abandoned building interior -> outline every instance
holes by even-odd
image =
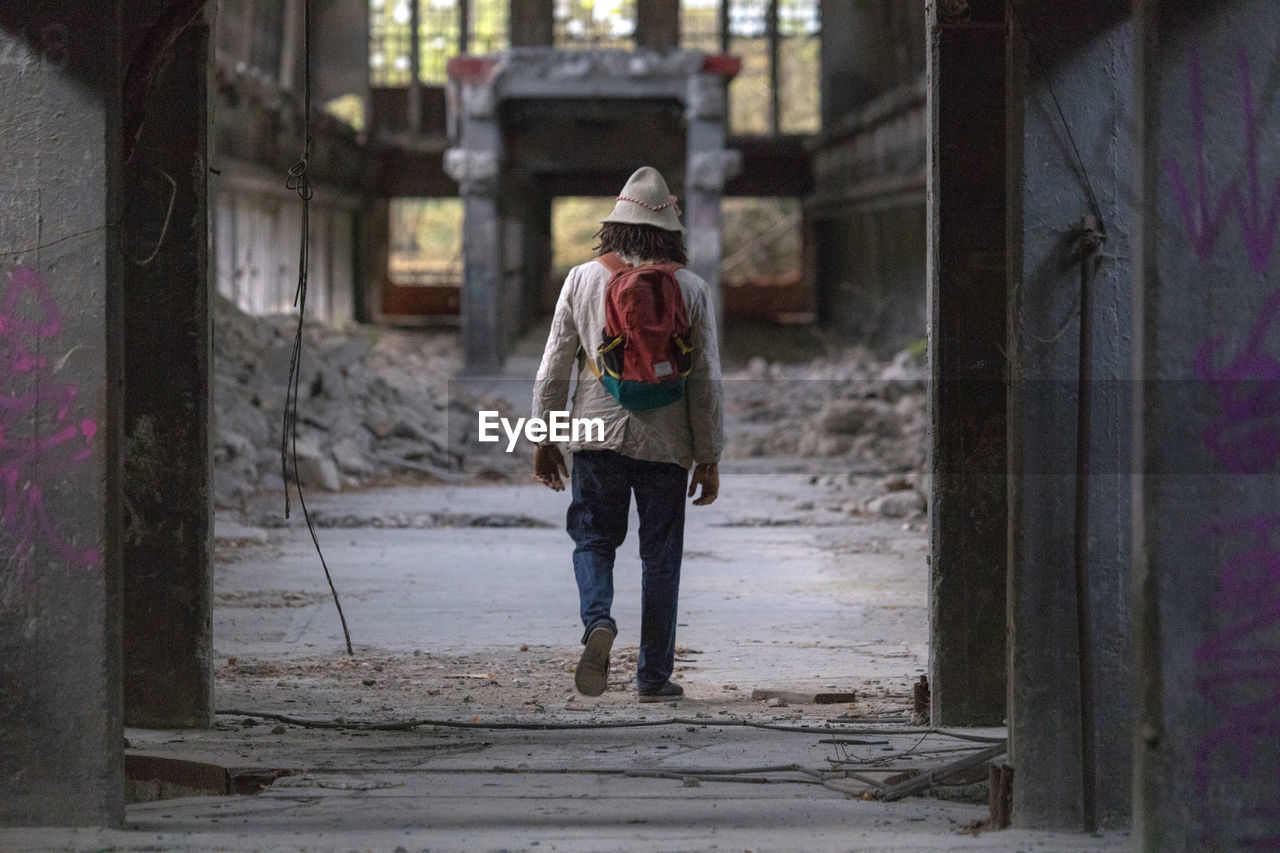
[[[0,2],[0,796],[0,849],[1007,849],[1280,850],[1280,489],[1280,292],[1272,286],[1280,202],[1280,5],[1266,0],[136,0]],[[477,411],[528,416],[533,375],[566,270],[591,258],[595,230],[629,175],[643,164],[661,169],[682,212],[689,268],[708,283],[721,336],[728,436],[720,504],[690,509],[677,655],[684,702],[636,707],[625,667],[634,665],[638,574],[633,538],[618,554],[619,645],[608,693],[588,702],[571,690],[579,636],[562,498],[531,482],[532,448],[477,443]]]

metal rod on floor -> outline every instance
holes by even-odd
[[[1092,295],[1103,237],[1094,215],[1085,215],[1079,230],[1080,260],[1080,320],[1075,497],[1074,554],[1078,650],[1081,741],[1082,818],[1085,832],[1095,832],[1097,822],[1096,805],[1095,700],[1093,668],[1089,571],[1089,502],[1091,442],[1093,332],[1092,313]]]

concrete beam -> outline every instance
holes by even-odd
[[[1005,384],[1006,307],[1004,116],[1005,36],[1001,29],[954,25],[941,18],[931,3],[929,60],[928,253],[931,454],[930,673],[933,725],[1001,725],[1005,717],[1006,689],[1005,609],[1007,512],[1005,482],[1006,448]]]
[[[124,815],[121,701],[119,488],[121,317],[116,222],[120,201],[119,23],[115,5],[53,0],[39,4],[0,4],[0,306],[0,549],[0,825],[120,825]]]
[[[1011,762],[1016,772],[1012,817],[1018,826],[1069,829],[1125,826],[1130,814],[1131,763],[1127,752],[1133,717],[1131,600],[1127,571],[1130,549],[1128,380],[1131,376],[1129,281],[1133,101],[1126,81],[1132,76],[1132,35],[1123,4],[1096,4],[1073,10],[1041,4],[1011,22],[1009,103],[1010,293],[1010,619]],[[1091,409],[1085,491],[1087,514],[1075,517],[1079,478],[1076,423],[1079,398],[1081,259],[1077,230],[1084,215],[1096,212],[1107,232],[1104,257],[1091,288]],[[1076,542],[1084,548],[1080,564],[1088,598],[1078,607]],[[1054,104],[1054,94],[1066,117],[1066,128]],[[1089,200],[1089,185],[1097,196],[1097,211]],[[1084,157],[1082,170],[1071,141]],[[1087,653],[1081,664],[1081,636]]]
[[[1140,478],[1135,480],[1134,563],[1139,610],[1140,711],[1137,736],[1136,843],[1144,849],[1167,851],[1273,849],[1280,845],[1280,700],[1280,613],[1277,609],[1277,491],[1280,486],[1280,435],[1275,394],[1280,351],[1274,330],[1280,291],[1277,287],[1276,222],[1264,212],[1274,209],[1280,152],[1275,143],[1280,107],[1274,98],[1273,45],[1280,34],[1275,5],[1264,0],[1234,0],[1214,3],[1142,3],[1138,66],[1142,87],[1139,147],[1143,157],[1132,332],[1142,381],[1134,386]]]
[[[127,153],[123,280],[125,337],[125,494],[127,503],[124,586],[125,716],[129,725],[152,727],[209,727],[213,715],[210,408],[212,353],[208,243],[208,179],[210,24],[203,12],[167,23],[164,14],[171,2],[131,3],[125,36],[132,70],[143,67],[157,50],[165,52],[147,74],[131,73],[126,82],[126,126],[138,127],[137,143]]]

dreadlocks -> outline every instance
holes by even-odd
[[[601,255],[612,252],[644,260],[688,264],[682,232],[670,231],[650,225],[610,223],[603,223],[601,229],[594,235],[600,242],[593,248]]]

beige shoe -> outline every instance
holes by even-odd
[[[608,626],[600,625],[590,631],[581,657],[575,672],[575,686],[582,695],[594,697],[601,695],[606,689],[611,647],[614,639],[614,633]]]

